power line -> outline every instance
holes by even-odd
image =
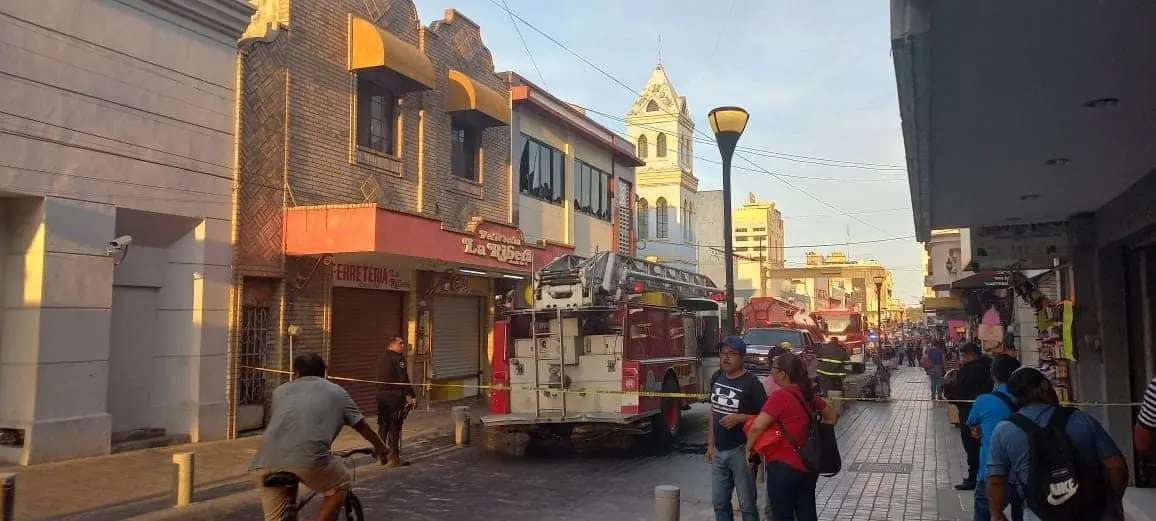
[[[780,246],[763,246],[769,249],[789,249],[812,248],[835,247],[843,246],[849,244],[868,244],[916,239],[914,235],[908,236],[892,237],[880,239],[846,242],[823,244],[788,245]],[[671,241],[668,239],[651,239],[639,238],[638,241],[645,243],[653,242],[661,244],[671,243],[671,244],[718,249],[724,248],[724,245],[711,245],[693,242]]]
[[[892,179],[866,178],[848,178],[820,177],[778,173],[780,175],[784,177],[818,181],[857,182],[895,182],[906,181],[905,177],[896,177]],[[583,107],[584,110],[606,118],[625,123],[626,119],[586,107]],[[721,165],[721,161],[716,160],[697,155],[692,155],[693,158],[704,162]],[[756,170],[744,167],[732,165],[732,169],[756,173],[766,173],[762,170]],[[712,141],[708,141],[692,136],[691,140],[696,143],[705,144],[713,146],[716,144]],[[635,126],[649,130],[660,131],[664,130],[650,125],[636,123]],[[625,138],[629,141],[628,137],[618,134]],[[880,174],[883,175],[895,175],[893,174]]]
[[[508,6],[504,5],[497,0],[488,0],[494,5],[559,47],[585,64],[589,66],[616,84],[621,86],[633,94],[640,96],[640,92],[592,62],[581,54],[573,50],[552,36],[512,11]],[[857,165],[870,169],[890,169],[895,170],[906,169],[901,165],[886,165],[875,163],[868,163],[838,160],[833,160],[795,154],[788,154],[767,150],[755,149],[747,147],[740,147],[745,151],[754,151],[781,156],[780,159],[789,160],[803,159],[825,161],[842,164],[846,167]],[[698,132],[705,136],[710,144],[715,144],[713,137],[699,130]],[[667,112],[666,115],[678,115]],[[839,166],[834,164],[826,166]]]
[[[546,81],[538,64],[523,34],[520,29],[519,25],[513,15],[510,11],[506,0],[501,0],[503,7],[510,16],[511,22],[526,52],[530,59],[532,64],[538,75],[543,87],[547,87]]]
[[[857,215],[865,215],[889,213],[903,211],[910,211],[911,207],[901,207],[899,208],[895,208],[853,212],[848,212],[848,214]],[[832,213],[828,214],[793,215],[781,217],[785,220],[788,219],[800,219],[826,217],[841,216],[845,214],[839,214]]]
[[[881,175],[896,176],[896,180],[905,180],[906,176],[903,168],[866,163],[860,164],[863,166],[853,166],[849,164],[827,164],[815,161],[804,160],[795,158],[812,159],[808,156],[801,156],[745,147],[737,147],[738,150],[769,158],[826,166],[846,168],[852,167],[864,170],[879,171]],[[628,124],[625,118],[602,111],[584,106],[583,109],[588,112],[614,121]],[[692,136],[690,138],[692,142],[712,146],[717,146],[715,140]],[[640,128],[661,132],[666,130],[654,126],[640,123],[632,124]],[[698,155],[694,158],[718,164],[718,162],[703,158]],[[828,160],[835,163],[855,163],[836,160]],[[883,181],[878,179],[872,179],[876,181]],[[667,115],[674,115],[668,112]]]
[[[804,176],[800,175],[777,173],[781,176],[791,178],[818,181],[857,182],[872,182],[876,183],[885,182],[903,182],[907,180],[899,178],[888,179],[866,178],[844,178],[824,177]],[[696,155],[692,155],[695,159],[717,165],[722,165],[721,161],[711,159]],[[764,171],[738,166],[732,166],[733,169],[743,171],[757,173],[765,173]]]

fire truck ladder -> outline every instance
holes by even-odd
[[[544,333],[540,332],[537,314],[539,310],[531,308],[531,336],[533,344],[534,387],[536,416],[540,416],[542,410],[541,396],[544,391],[542,387],[541,375],[539,371],[540,351],[544,354],[549,350],[550,340],[556,338],[558,343],[560,388],[561,392],[561,411],[563,419],[566,414],[566,385],[565,372],[563,323],[562,309],[558,308],[544,312],[554,315],[558,323],[558,330]]]
[[[582,293],[581,303],[583,307],[610,306],[625,299],[639,282],[649,291],[661,291],[671,293],[678,299],[697,298],[709,298],[720,290],[710,278],[700,274],[604,250],[589,258],[567,255],[557,258],[536,274],[539,292],[552,288],[579,288]],[[545,298],[545,308],[552,308],[550,298]]]
[[[549,339],[557,337],[559,360],[559,371],[561,394],[561,419],[566,418],[566,382],[564,352],[564,324],[562,312],[562,307],[551,309],[558,324],[558,328],[556,332],[539,333],[537,292],[533,292],[531,296],[532,301],[530,313],[531,317],[531,336],[533,345],[534,388],[535,404],[535,416],[540,418],[542,409],[541,404],[541,398],[543,392],[540,379],[541,375],[539,367],[539,351],[548,349]]]

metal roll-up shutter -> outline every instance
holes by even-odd
[[[479,297],[445,296],[436,296],[433,305],[432,365],[435,379],[463,378],[477,376],[480,372],[481,343],[480,320],[481,310]]]
[[[376,361],[386,350],[389,337],[402,334],[403,293],[386,291],[351,288],[334,288],[332,301],[332,326],[330,356],[328,372],[334,376],[371,380],[376,378]],[[337,380],[337,383],[346,389],[364,414],[369,415],[376,414],[376,386],[372,384]]]

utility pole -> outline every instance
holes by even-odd
[[[767,297],[767,274],[765,266],[766,251],[763,247],[764,238],[760,237],[759,240],[759,269],[761,288],[761,294],[763,297]]]

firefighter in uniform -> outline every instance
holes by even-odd
[[[823,346],[816,355],[818,366],[817,370],[821,394],[825,395],[830,391],[843,391],[843,380],[846,375],[845,365],[849,360],[849,356],[841,344],[836,339],[832,339]]]
[[[387,350],[378,360],[376,370],[378,385],[377,395],[378,413],[378,429],[380,437],[384,440],[387,446],[387,467],[397,467],[408,465],[408,462],[403,462],[400,457],[400,440],[403,423],[407,414],[416,402],[416,393],[410,382],[406,365],[405,342],[401,336],[393,336]]]

